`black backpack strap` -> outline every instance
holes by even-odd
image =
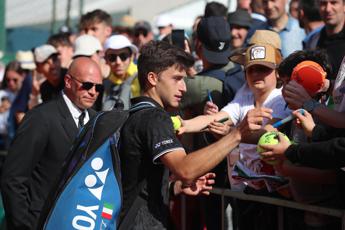
[[[119,224],[118,230],[127,230],[132,224],[134,220],[138,210],[144,205],[147,204],[147,197],[148,197],[147,193],[144,189],[146,186],[146,180],[144,179],[139,185],[139,193],[123,218]],[[132,114],[141,110],[152,108],[156,108],[156,105],[150,102],[144,101],[145,102],[140,102],[133,105],[130,109],[130,114]]]
[[[130,109],[129,108],[130,114],[131,114],[135,112],[139,111],[146,108],[156,108],[156,105],[154,103],[146,101],[142,101],[144,102],[135,103],[137,104],[132,105]]]

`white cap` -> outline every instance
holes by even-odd
[[[56,54],[59,52],[51,45],[45,44],[35,48],[34,53],[35,61],[38,63],[42,63],[48,59],[51,55]]]
[[[34,61],[34,56],[32,52],[30,51],[26,51],[18,50],[16,54],[16,59],[20,64],[20,66],[22,69],[33,70],[36,68],[36,65]]]
[[[74,50],[75,50],[74,53],[73,57],[80,56],[78,55],[87,56],[91,56],[97,52],[98,51],[102,51],[103,49],[101,44],[99,40],[95,37],[94,36],[85,34],[78,37],[75,41]]]
[[[138,52],[138,48],[130,42],[128,38],[126,36],[122,35],[114,35],[110,37],[105,41],[104,49],[105,47],[105,50],[110,49],[119,50],[117,49],[128,48],[126,47],[130,48],[133,53],[137,53]]]
[[[165,27],[173,24],[172,21],[172,20],[169,16],[165,15],[160,15],[156,17],[155,23],[156,27]]]

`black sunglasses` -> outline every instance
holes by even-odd
[[[72,76],[73,75],[68,74],[68,76],[69,76],[74,80],[82,84],[81,87],[82,89],[87,90],[87,91],[91,89],[95,86],[95,88],[96,92],[100,93],[101,92],[105,89],[104,88],[103,84],[98,84],[90,82],[83,82],[79,80]]]
[[[106,56],[106,60],[107,60],[112,63],[115,62],[116,62],[118,56],[122,62],[127,60],[131,55],[132,54],[125,52],[127,53],[113,54],[107,54]]]
[[[7,78],[6,81],[9,82],[14,81],[12,82],[17,83],[18,81],[18,79],[14,78],[13,79]]]
[[[148,34],[148,31],[144,29],[139,29],[134,32],[135,37],[140,37],[138,36],[143,35],[145,38]]]

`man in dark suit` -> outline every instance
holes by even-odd
[[[8,229],[36,229],[36,225],[43,205],[52,186],[57,176],[60,172],[62,163],[68,154],[73,141],[78,132],[78,128],[88,121],[96,113],[89,109],[94,103],[99,93],[103,89],[101,72],[97,64],[89,58],[85,57],[81,57],[74,60],[64,78],[65,86],[58,98],[38,106],[26,114],[16,134],[16,136],[11,146],[3,168],[1,183],[1,190],[5,208],[7,225]]]

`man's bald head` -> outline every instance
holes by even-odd
[[[82,75],[88,72],[97,72],[101,73],[101,71],[97,63],[90,58],[88,57],[79,57],[75,59],[74,59],[69,68],[67,74],[69,74],[73,76],[76,75]]]
[[[102,85],[102,78],[101,71],[98,64],[89,57],[77,57],[71,64],[65,77],[65,85],[64,92],[68,97],[75,105],[81,109],[85,109],[89,108],[93,105],[96,100],[99,93],[99,86]],[[90,88],[86,86],[92,86]]]

